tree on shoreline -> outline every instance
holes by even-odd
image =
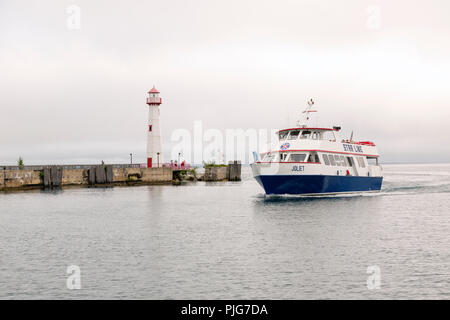
[[[19,168],[23,168],[24,166],[24,162],[22,157],[19,157],[18,161],[17,162],[17,163],[19,167]]]

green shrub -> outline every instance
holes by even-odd
[[[225,167],[228,165],[224,164],[217,164],[213,161],[209,162],[204,162],[204,168],[217,167]]]
[[[19,159],[17,161],[18,166],[21,168],[25,167],[24,166],[24,162],[22,157],[19,157]]]

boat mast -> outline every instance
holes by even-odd
[[[307,101],[308,106],[307,107],[302,113],[302,115],[301,119],[297,121],[298,126],[301,127],[307,127],[307,124],[311,117],[310,113],[314,113],[318,111],[312,109],[315,103],[313,100],[314,99],[311,99]]]

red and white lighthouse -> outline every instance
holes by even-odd
[[[159,119],[160,117],[160,107],[162,100],[159,96],[160,92],[153,86],[153,87],[148,93],[147,101],[146,102],[149,107],[148,129],[147,138],[147,167],[161,167],[163,162],[161,142],[160,123]]]

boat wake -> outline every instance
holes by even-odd
[[[403,185],[387,184],[382,187],[380,194],[386,194],[384,195],[395,194],[407,194],[422,193],[420,194],[427,193],[446,193],[450,192],[450,181],[441,181],[443,182],[429,183],[418,184],[410,185]]]

